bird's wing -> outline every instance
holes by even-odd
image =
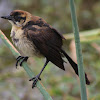
[[[40,52],[42,55],[43,55],[50,61],[60,68],[64,70],[65,70],[63,64],[63,60],[61,56],[60,50],[62,45],[62,39],[61,35],[58,34],[56,30],[56,33],[55,30],[49,27],[40,27],[36,25],[31,26],[26,32],[27,32],[27,38],[34,43],[34,44]]]

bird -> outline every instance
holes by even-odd
[[[22,52],[24,56],[18,56],[16,60],[16,69],[19,63],[21,67],[23,62],[28,60],[29,57],[37,56],[38,57],[42,57],[46,58],[45,64],[44,65],[42,69],[39,74],[29,80],[29,81],[33,81],[32,86],[32,88],[36,87],[36,83],[42,79],[40,77],[43,71],[49,62],[51,62],[56,66],[63,70],[65,70],[64,65],[65,61],[63,59],[64,56],[68,61],[74,70],[77,75],[79,76],[78,71],[78,66],[72,59],[65,51],[62,47],[63,45],[63,40],[65,40],[64,36],[60,33],[54,28],[45,21],[45,20],[38,16],[35,16],[26,11],[20,10],[14,10],[7,16],[1,16],[1,18],[6,19],[11,23],[12,27],[10,37],[11,37],[13,42],[18,49]],[[88,78],[86,73],[85,72],[85,76],[86,84],[89,85],[90,83],[90,82]]]

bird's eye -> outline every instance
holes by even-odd
[[[20,18],[20,16],[14,16],[15,19]]]
[[[15,21],[20,22],[20,16],[14,16]]]

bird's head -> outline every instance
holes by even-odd
[[[28,21],[31,20],[31,14],[25,11],[19,10],[15,10],[13,11],[7,16],[3,16],[0,18],[7,19],[12,25],[13,26],[14,25],[18,27],[22,27],[25,26]]]

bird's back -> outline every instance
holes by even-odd
[[[60,51],[62,46],[62,42],[63,36],[60,34],[53,28],[43,20],[40,18],[36,21],[34,21],[32,20],[27,23],[26,26],[23,27],[23,31],[24,30],[27,37],[29,41],[32,41],[34,45],[35,45],[37,50],[44,56],[53,63],[62,69],[64,69],[63,62],[63,60],[61,56],[61,52]]]

